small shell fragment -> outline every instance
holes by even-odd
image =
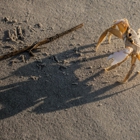
[[[124,60],[133,50],[132,48],[129,47],[125,48],[125,49],[118,52],[116,52],[109,56],[108,59],[109,61],[109,59],[113,59],[114,61],[110,64],[113,65],[114,65]]]

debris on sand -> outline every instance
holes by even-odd
[[[59,70],[63,71],[63,70],[67,69],[67,67],[62,65],[60,65],[59,68]]]
[[[42,28],[44,26],[40,23],[38,23],[33,26],[37,28]]]
[[[24,39],[23,31],[20,26],[17,27],[11,30],[8,30],[8,36],[7,40],[14,41],[12,42],[17,42],[19,40],[23,41]]]
[[[12,66],[16,63],[18,63],[18,60],[14,59],[10,61],[10,65]]]
[[[9,18],[7,17],[3,17],[2,21],[7,22],[9,21]]]
[[[39,79],[39,77],[35,76],[31,76],[31,80],[32,79],[35,81]]]
[[[26,61],[26,59],[24,55],[20,55],[21,61],[25,63]]]

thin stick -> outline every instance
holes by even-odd
[[[15,50],[13,51],[0,56],[0,61],[4,59],[6,59],[21,53],[26,51],[33,47],[34,45],[34,44],[29,46],[25,46],[24,48],[17,50]]]
[[[19,50],[16,50],[12,52],[5,54],[1,56],[0,57],[0,61],[4,59],[6,59],[16,55],[22,53],[26,51],[29,51],[33,56],[32,50],[37,49],[37,47],[53,41],[59,38],[60,37],[61,37],[67,34],[80,28],[84,25],[82,24],[80,24],[74,27],[59,34],[56,34],[56,35],[45,39],[41,41],[36,43],[29,46],[27,46]]]

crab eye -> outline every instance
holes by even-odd
[[[131,33],[128,34],[130,38],[132,35]]]

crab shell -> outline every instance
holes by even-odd
[[[117,27],[118,30],[119,28],[119,30],[122,34],[123,35],[126,31],[128,27],[130,27],[128,20],[125,18],[123,19],[116,20],[112,23],[114,24],[112,25]]]
[[[128,46],[132,48],[133,50],[132,54],[135,55],[136,55],[137,59],[140,60],[140,30],[139,28],[137,32],[134,32],[136,31],[131,28],[129,28],[125,34],[123,35],[125,35],[123,39],[124,39],[125,47],[129,47]]]
[[[140,61],[140,30],[139,28],[137,34],[134,29],[133,31],[132,27],[131,29],[130,27],[124,35],[123,38],[125,45],[125,49],[114,53],[107,58],[109,59],[113,59],[114,61],[110,64],[113,65],[117,64],[121,62],[129,55],[129,56],[132,55],[136,55],[136,56]],[[119,21],[115,21],[118,22],[119,22],[123,20],[123,19]]]

